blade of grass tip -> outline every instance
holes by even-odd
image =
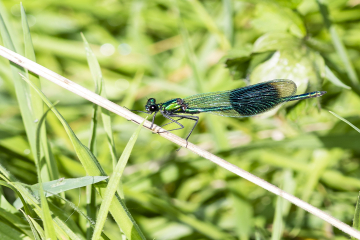
[[[101,95],[102,88],[102,84],[103,80],[101,71],[100,66],[95,56],[91,50],[89,45],[84,35],[81,32],[81,36],[83,40],[87,58],[87,61],[93,78],[95,86],[95,93],[99,95]],[[96,138],[97,120],[98,105],[94,104],[93,105],[93,112],[91,124],[91,135],[89,141],[89,147],[90,151],[94,153],[95,143]]]
[[[81,33],[81,35],[83,39],[87,57],[88,64],[93,77],[94,82],[96,87],[95,92],[100,95],[106,98],[105,88],[103,87],[104,83],[100,66],[95,55],[91,49],[89,44],[86,39],[84,35]],[[115,150],[115,146],[112,129],[111,124],[110,114],[108,110],[103,108],[101,108],[101,114],[105,131],[107,135],[107,139],[109,144],[111,155],[113,161],[113,165],[114,169],[117,161],[117,155]]]
[[[326,78],[334,84],[340,87],[342,87],[346,89],[350,89],[352,88],[348,86],[341,82],[342,81],[335,76],[335,75],[326,64],[325,66],[325,74]]]
[[[83,39],[87,57],[88,64],[92,74],[96,87],[95,92],[105,98],[107,98],[104,86],[103,85],[104,83],[100,66],[97,59],[95,55],[91,49],[84,35],[81,33]],[[105,132],[107,136],[107,142],[109,147],[113,165],[114,170],[117,162],[117,157],[111,123],[110,113],[107,109],[101,108],[101,115],[104,128]],[[88,198],[87,203],[87,209],[89,212],[89,217],[95,219],[96,207],[96,199],[89,185],[87,188],[87,194]],[[97,114],[98,109],[98,105],[94,104],[93,126],[95,126],[95,122]],[[123,192],[122,193],[121,182],[118,186],[118,192],[121,198],[124,199]],[[90,239],[92,234],[92,229],[88,228],[87,235],[87,239]],[[135,91],[135,88],[131,88],[130,90]],[[131,97],[134,98],[135,94],[132,94]],[[89,142],[95,143],[95,141],[91,141]],[[93,134],[96,129],[93,129]],[[139,86],[137,83],[135,87]],[[134,99],[131,100],[134,101]]]
[[[23,214],[27,221],[30,226],[32,233],[35,239],[36,240],[40,240],[45,238],[45,236],[43,235],[40,237],[39,233],[32,220],[31,217],[28,216],[25,212],[20,209],[20,210]]]
[[[330,19],[328,8],[322,1],[318,0],[316,0],[320,10],[320,12],[324,20],[325,25],[329,32],[331,36],[332,41],[337,53],[342,61],[345,68],[348,76],[351,82],[354,87],[358,87],[359,83],[359,79],[347,53],[346,49],[343,43]]]
[[[53,155],[49,146],[48,141],[46,137],[46,126],[45,123],[41,129],[41,155],[44,156],[48,167],[42,167],[42,176],[43,181],[50,181],[54,179],[58,179],[59,175],[56,163]],[[36,62],[35,53],[33,46],[29,27],[25,11],[23,7],[22,3],[20,3],[21,13],[22,26],[24,38],[25,56],[32,61]],[[33,88],[30,88],[30,94],[29,98],[31,103],[31,109],[34,119],[40,119],[44,111],[43,106],[44,104],[42,100],[38,95]],[[28,79],[34,83],[38,88],[41,88],[39,76],[32,73],[33,72],[26,71]]]
[[[93,176],[106,176],[106,174],[97,160],[87,147],[82,144],[70,127],[66,121],[62,116],[57,110],[56,108],[52,108],[52,110],[62,124],[70,139],[74,147],[76,153],[79,159],[86,171],[88,175]],[[139,227],[133,218],[118,194],[116,194],[117,201],[113,201],[110,207],[110,211],[114,219],[129,240],[145,239]],[[35,89],[42,99],[48,106],[52,105],[46,97],[33,83],[29,81],[26,77],[22,76],[24,80],[32,87]],[[98,193],[103,197],[105,193],[105,189],[97,187]]]
[[[19,198],[20,196],[22,197],[26,200],[25,205],[27,201],[32,207],[32,210],[37,213],[38,217],[43,215],[43,209],[40,207],[38,199],[33,196],[26,185],[21,183],[10,173],[4,168],[0,165],[0,171],[2,174],[1,178],[4,178],[9,179],[8,184],[12,186],[20,193]],[[56,228],[57,234],[58,236],[62,236],[66,239],[68,238],[67,237],[66,233],[70,233],[70,234],[68,234],[71,238],[72,239],[81,239],[75,235],[77,234],[72,234],[68,227],[65,223],[66,220],[60,220],[58,216],[62,215],[58,213],[54,213],[54,224]],[[62,217],[63,219],[67,219],[68,215]],[[70,224],[72,229],[73,227],[76,224]],[[54,206],[51,207],[58,209]],[[65,213],[62,210],[61,213]],[[52,205],[51,202],[50,205]]]
[[[95,87],[95,93],[100,95],[102,90],[102,83],[103,81],[100,66],[95,56],[91,50],[89,45],[83,33],[80,34],[83,40],[87,58],[87,61],[94,81]],[[86,186],[86,206],[87,214],[90,219],[96,219],[96,195],[92,185],[88,185],[90,186]],[[91,133],[89,140],[89,148],[92,153],[95,154],[96,135],[98,119],[97,118],[99,107],[97,104],[93,104],[93,109],[90,134]],[[89,222],[87,222],[86,229],[87,227],[86,236],[87,239],[91,239],[92,229]]]
[[[76,153],[80,160],[88,175],[93,176],[106,176],[106,174],[97,160],[93,154],[89,150],[86,146],[82,144],[70,127],[69,125],[55,107],[51,109],[57,117],[62,124],[69,137],[70,138]],[[45,96],[32,82],[28,80],[25,76],[21,75],[26,83],[27,82],[30,86],[34,88],[48,107],[52,106],[51,102]]]
[[[17,194],[24,206],[25,211],[28,216],[31,212],[25,200],[18,190],[12,185],[9,184],[3,181],[0,181],[0,185],[4,186],[11,189]],[[0,177],[3,178],[3,175]]]
[[[146,119],[138,126],[138,127],[134,134],[132,135],[123,152],[117,164],[113,174],[110,180],[106,189],[104,197],[102,203],[100,207],[99,214],[96,223],[92,239],[97,240],[101,233],[107,217],[110,205],[114,197],[118,184],[120,181],[122,174],[127,163],[138,136]]]
[[[358,197],[355,210],[353,224],[353,228],[358,229],[356,230],[360,230],[360,195],[359,193]],[[357,238],[351,237],[351,239],[355,239]]]
[[[29,96],[30,95],[28,86],[21,80],[19,73],[23,75],[26,73],[23,68],[11,62],[10,64],[13,76],[12,78],[15,89],[16,95],[18,102],[27,137],[31,148],[32,154],[36,154],[35,141],[35,134],[36,128],[35,119],[32,115],[31,111],[28,105],[30,101]],[[15,52],[16,52],[12,39],[9,33],[8,28],[5,23],[1,15],[0,16],[0,31],[3,42],[5,47]]]
[[[11,42],[13,43],[15,52],[18,52],[19,54],[23,54],[22,50],[20,46],[20,42],[21,42],[20,38],[18,35],[17,27],[16,29],[11,22],[9,15],[6,9],[7,9],[3,4],[1,0],[0,2],[0,15],[1,15],[5,25],[8,28],[9,36],[12,36],[13,41]]]
[[[40,197],[43,214],[42,218],[45,230],[45,235],[47,239],[56,239],[56,235],[55,228],[53,224],[53,219],[52,219],[49,207],[44,191],[41,176],[41,169],[40,164],[41,160],[40,145],[40,133],[42,125],[43,124],[47,114],[54,106],[53,104],[46,112],[45,112],[38,123],[38,125],[36,131],[36,148],[35,161],[37,169],[39,188]]]
[[[331,111],[329,111],[330,113],[334,115],[334,116],[338,118],[349,125],[350,126],[355,130],[360,133],[360,129],[355,126],[351,123],[345,119],[341,117],[335,113]]]

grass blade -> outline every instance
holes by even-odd
[[[29,99],[30,94],[28,86],[24,85],[24,81],[21,80],[19,73],[23,75],[26,73],[23,68],[13,63],[10,63],[13,76],[12,78],[15,89],[17,99],[20,109],[21,114],[25,128],[27,137],[28,138],[32,154],[36,155],[35,138],[35,132],[36,130],[35,119],[32,114],[31,110],[27,104],[32,101]],[[7,27],[1,15],[0,16],[0,31],[4,45],[9,49],[16,52],[14,44],[10,35]]]
[[[355,130],[360,133],[360,129],[358,128],[354,125],[345,119],[335,113],[331,111],[329,111],[329,112],[341,120],[346,123],[350,126]]]
[[[24,216],[28,222],[31,228],[33,235],[35,239],[36,240],[40,240],[45,238],[45,236],[44,236],[41,228],[36,228],[40,226],[36,224],[35,224],[33,219],[20,209],[20,210],[24,215]]]
[[[47,114],[51,109],[54,106],[50,106],[50,107],[44,114],[41,118],[38,124],[36,131],[36,154],[35,161],[37,169],[40,198],[41,202],[42,213],[42,218],[45,230],[45,237],[48,239],[56,239],[56,234],[48,203],[44,192],[41,175],[41,168],[40,163],[41,161],[40,144],[41,141],[40,136],[41,129]]]
[[[119,183],[124,169],[127,163],[134,145],[136,141],[142,127],[144,123],[144,122],[138,126],[137,129],[130,139],[125,148],[117,164],[113,174],[109,182],[104,195],[102,203],[100,207],[99,214],[97,220],[92,238],[94,240],[98,239],[101,233],[107,217],[111,202],[112,202]]]
[[[334,84],[340,87],[342,87],[346,89],[350,89],[352,88],[348,86],[341,82],[335,75],[328,66],[325,65],[325,72],[326,78]]]
[[[345,47],[342,41],[330,19],[328,8],[322,1],[318,0],[316,0],[320,10],[320,12],[324,20],[325,25],[329,32],[331,36],[331,39],[338,55],[343,63],[344,68],[345,66],[346,72],[351,82],[354,87],[358,87],[359,81],[358,77],[351,61],[348,55]]]
[[[103,176],[85,176],[85,177],[66,179],[60,179],[48,182],[43,182],[43,187],[46,197],[48,197],[67,191],[72,189],[76,189],[82,187],[97,183],[104,180],[108,178],[109,177]],[[39,186],[40,185],[36,184],[31,186],[32,192],[34,196],[39,197]],[[21,201],[18,198],[13,204],[17,209],[21,208],[23,206]]]
[[[217,39],[222,50],[227,51],[231,48],[231,45],[229,41],[224,34],[220,30],[213,20],[213,16],[210,16],[208,12],[206,10],[198,0],[189,0],[189,2],[192,6],[194,10],[202,20],[206,28],[213,34],[214,34]]]
[[[191,67],[194,77],[196,85],[197,92],[204,92],[203,81],[198,68],[197,63],[196,57],[192,46],[191,46],[189,34],[183,22],[182,16],[178,7],[179,16],[178,21],[180,34],[182,37],[187,58],[188,63]],[[218,123],[220,122],[214,120],[213,116],[208,115],[206,118],[206,122],[213,135],[216,142],[216,148],[224,150],[228,148],[229,144],[224,132],[226,132],[221,130],[225,127]],[[204,16],[208,16],[201,5],[198,1],[191,1],[194,7],[198,11]],[[230,47],[230,45],[225,37],[223,38],[227,43]]]
[[[356,230],[360,230],[360,195],[359,193],[358,197],[355,210],[353,222],[353,228],[358,229]],[[351,239],[355,239],[357,238],[351,237]]]
[[[59,174],[55,160],[50,148],[46,135],[46,125],[44,124],[41,129],[40,136],[41,134],[41,159],[44,155],[47,167],[41,166],[42,170],[42,176],[44,181],[48,181],[59,178]],[[20,7],[23,33],[24,37],[25,56],[35,62],[36,62],[35,53],[32,41],[29,27],[25,11],[21,2]],[[44,103],[43,102],[34,89],[30,88],[30,95],[29,97],[31,101],[31,110],[34,118],[39,120],[42,116],[44,111],[43,107]],[[26,75],[30,81],[31,81],[39,88],[41,88],[39,76],[31,72],[26,71]]]
[[[87,57],[88,64],[94,81],[95,87],[95,93],[101,95],[102,89],[102,85],[103,81],[100,66],[97,61],[96,58],[91,50],[89,45],[83,34],[81,32],[82,39],[83,39]],[[87,209],[87,214],[90,219],[96,219],[96,196],[93,187],[90,185],[86,187]],[[93,104],[93,110],[91,124],[91,128],[90,132],[91,134],[89,140],[89,148],[92,153],[95,154],[96,133],[98,120],[97,118],[99,107],[97,104]],[[92,234],[92,229],[87,222],[87,239],[90,239]]]
[[[72,142],[78,157],[85,169],[88,175],[93,176],[107,176],[99,163],[95,157],[86,146],[83,145],[72,130],[66,121],[62,116],[57,110],[56,108],[50,108],[58,118],[63,125],[68,135]],[[116,195],[117,201],[112,201],[110,208],[112,215],[127,237],[132,240],[135,239],[143,239],[145,238],[141,232],[140,228],[138,226],[127,209],[125,205],[118,195]],[[48,106],[53,106],[50,102],[42,92],[31,82],[27,78],[23,77],[23,78],[29,85],[35,89],[42,99]],[[100,195],[103,196],[106,190],[102,188],[97,188]]]

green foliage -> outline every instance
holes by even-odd
[[[294,80],[298,86],[298,94],[314,90],[329,91],[323,97],[283,106],[275,111],[258,117],[239,119],[200,115],[200,122],[190,141],[285,190],[359,229],[358,193],[360,189],[359,147],[360,105],[359,75],[360,71],[360,4],[356,1],[277,0],[209,1],[188,0],[184,1],[143,0],[121,1],[25,1],[23,9],[18,1],[10,0],[0,4],[0,24],[1,44],[115,102],[130,109],[143,110],[147,98],[154,97],[160,102],[176,97],[184,97],[202,92],[227,90],[267,80],[285,78]],[[118,239],[125,236],[129,239],[283,239],[303,238],[324,239],[343,239],[347,236],[337,229],[330,229],[327,223],[250,183],[183,149],[177,152],[174,144],[149,131],[141,131],[136,142],[129,140],[136,130],[136,125],[110,113],[58,86],[0,58],[0,186],[0,239],[44,239],[55,235],[60,239],[91,239],[96,222],[96,235],[103,239]],[[39,123],[45,111],[44,102],[51,108],[44,124]],[[174,133],[184,137],[192,124],[184,121],[185,129]],[[23,204],[23,211],[16,210],[13,203],[18,196]],[[157,125],[167,123],[162,117],[156,117]],[[43,182],[44,195],[39,194],[39,182]],[[112,217],[105,221],[108,209]],[[99,215],[100,204],[105,211]],[[27,83],[18,74],[25,75]],[[59,101],[55,108],[51,102]]]

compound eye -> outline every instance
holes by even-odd
[[[155,105],[151,105],[150,107],[150,111],[155,111],[156,110],[156,106]]]

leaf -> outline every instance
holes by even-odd
[[[273,32],[265,34],[258,38],[254,44],[252,52],[256,52],[256,53],[268,51],[278,51],[296,48],[299,48],[301,44],[301,40],[297,38],[290,34],[282,32]]]
[[[245,78],[246,78],[247,72],[250,62],[250,57],[246,56],[243,57],[229,58],[225,61],[225,67],[229,69],[230,73],[232,76],[234,80]]]
[[[317,89],[319,82],[324,74],[324,61],[320,55],[308,49],[303,48],[299,45],[288,45],[288,47],[276,51],[271,58],[263,63],[256,66],[251,74],[251,83],[253,84],[274,79],[289,79],[295,82],[297,86],[297,94],[301,94],[306,92],[311,82],[310,87],[314,84]],[[275,47],[266,48],[264,44],[259,44],[259,50],[272,49]]]
[[[76,178],[64,179],[60,179],[48,182],[43,182],[43,186],[46,198],[47,197],[49,197],[53,195],[73,189],[79,188],[82,187],[102,181],[108,178],[107,176],[87,176],[85,177]],[[33,193],[35,197],[39,197],[39,186],[40,185],[36,184],[31,186],[32,192]],[[16,199],[13,205],[18,209],[22,208],[22,203],[20,199]]]

